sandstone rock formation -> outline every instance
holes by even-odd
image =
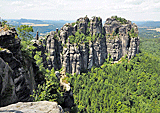
[[[14,73],[13,75],[13,71],[8,64],[7,65],[1,57],[0,60],[0,105],[7,105],[8,103],[12,103],[17,101],[16,90],[15,91],[15,86],[12,76],[13,78]]]
[[[9,105],[5,107],[1,107],[0,110],[0,112],[6,113],[10,112],[21,113],[36,113],[34,112],[39,113],[64,113],[64,112],[61,106],[57,105],[57,103],[55,102],[44,101],[40,101],[38,102],[17,102],[19,103]]]
[[[50,55],[49,65],[49,69],[53,68],[54,66],[55,70],[63,68],[63,71],[68,73],[75,74],[73,73],[79,74],[82,72],[84,72],[92,67],[93,65],[98,66],[102,65],[105,61],[105,59],[109,57],[113,59],[113,61],[117,61],[124,56],[127,55],[129,59],[135,56],[139,51],[139,45],[138,28],[136,24],[132,24],[131,21],[122,18],[114,17],[108,18],[105,23],[103,27],[102,24],[102,20],[100,17],[96,17],[94,16],[90,21],[88,17],[80,18],[74,23],[69,23],[65,24],[58,32],[58,28],[55,32],[53,31],[49,34],[45,40],[46,50]],[[75,37],[77,31],[81,34],[83,34],[87,37],[88,36],[92,36],[91,40],[86,43],[86,42],[82,41],[79,43],[71,43],[69,38],[70,36]],[[93,39],[94,36],[95,39]]]
[[[0,21],[0,27],[2,27],[2,23]]]
[[[10,30],[7,30],[2,27],[0,30],[0,52],[1,66],[0,68],[1,72],[0,77],[1,75],[0,83],[2,84],[0,89],[0,106],[4,106],[18,101],[32,101],[32,98],[29,96],[33,93],[33,89],[35,89],[35,81],[36,71],[35,64],[32,60],[31,58],[25,58],[20,49],[20,38],[19,40],[18,35],[16,32],[15,28],[11,28]]]
[[[102,19],[99,17],[94,17],[92,18],[94,19],[90,20],[90,32],[92,36],[97,34],[98,33],[102,33]]]

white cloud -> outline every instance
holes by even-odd
[[[0,5],[1,13],[0,11],[0,16],[2,16],[2,18],[22,18],[43,19],[49,19],[56,20],[60,19],[67,20],[75,20],[80,17],[83,16],[87,15],[90,17],[94,16],[94,15],[102,17],[104,19],[113,15],[116,15],[124,17],[131,20],[144,20],[151,19],[150,15],[154,16],[154,19],[160,19],[157,15],[160,15],[159,10],[160,12],[160,0],[124,0],[126,1],[120,0],[44,0],[15,0],[2,0]]]
[[[160,1],[160,0],[153,0],[154,3],[159,3]]]
[[[25,3],[22,1],[13,1],[13,3],[12,1],[10,5],[21,5]]]
[[[146,1],[144,0],[125,0],[125,3],[131,4],[138,5]]]

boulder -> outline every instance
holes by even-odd
[[[40,101],[38,102],[19,102],[15,104],[13,104],[3,107],[0,108],[0,112],[6,113],[10,112],[21,113],[36,113],[34,112],[39,113],[64,113],[64,112],[61,106],[60,106],[55,102],[44,101]]]

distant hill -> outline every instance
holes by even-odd
[[[160,21],[132,21],[137,24],[139,31],[139,37],[144,38],[150,39],[155,38],[160,38],[160,32],[156,30],[156,28],[160,28]]]
[[[135,22],[138,26],[139,27],[146,27],[159,28],[160,26],[160,21],[134,21],[134,24]]]
[[[7,20],[9,24],[14,26],[17,27],[23,24],[32,25],[33,25],[34,33],[32,34],[34,38],[36,36],[36,32],[39,31],[39,33],[44,34],[46,34],[50,32],[51,31],[55,31],[57,27],[59,29],[66,23],[70,23],[73,21],[58,20],[39,20],[29,19],[25,19],[21,18],[23,19],[4,19]]]
[[[36,36],[36,32],[39,31],[40,34],[44,34],[44,35],[50,32],[50,31],[54,31],[57,29],[55,28],[61,29],[62,26],[67,23],[72,23],[73,21],[57,20],[38,20],[30,19],[26,19],[20,18],[22,19],[4,19],[8,21],[8,23],[16,27],[17,27],[23,24],[32,25],[33,25],[34,33],[32,34],[34,38]],[[137,25],[139,28],[139,36],[149,38],[150,37],[159,37],[160,33],[159,33],[155,31],[148,31],[147,28],[160,28],[160,21],[133,21],[133,23],[137,24]],[[148,35],[146,37],[146,33],[151,35],[152,36],[147,37]],[[104,22],[103,23],[104,25]],[[143,27],[145,28],[142,28]]]

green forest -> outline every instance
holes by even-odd
[[[83,75],[78,75],[70,76],[70,81],[73,87],[73,90],[75,102],[78,108],[76,109],[80,112],[91,112],[95,113],[102,112],[106,113],[106,112],[110,113],[111,112],[122,112],[122,113],[126,112],[137,113],[137,112],[152,113],[150,112],[156,113],[160,112],[160,86],[159,88],[160,80],[160,76],[159,78],[160,70],[159,72],[160,64],[160,59],[155,56],[151,54],[149,54],[144,51],[131,60],[129,61],[128,59],[124,58],[118,63],[114,64],[112,64],[108,61],[105,62],[101,67],[97,68],[92,68],[91,72],[85,73],[81,74]]]
[[[75,75],[73,76],[68,74],[69,78],[69,82],[71,83],[74,95],[75,103],[77,106],[73,108],[73,112],[88,113],[115,113],[113,112],[122,113],[156,113],[160,112],[160,57],[159,59],[160,53],[160,39],[156,38],[152,39],[140,38],[140,52],[137,56],[130,60],[124,57],[118,63],[112,64],[107,58],[105,63],[100,67],[93,67],[90,72],[86,73],[82,73],[81,75]]]
[[[159,38],[160,36],[160,32],[158,32],[155,30],[146,30],[149,28],[139,28],[139,37],[144,38],[150,39],[155,38]]]

